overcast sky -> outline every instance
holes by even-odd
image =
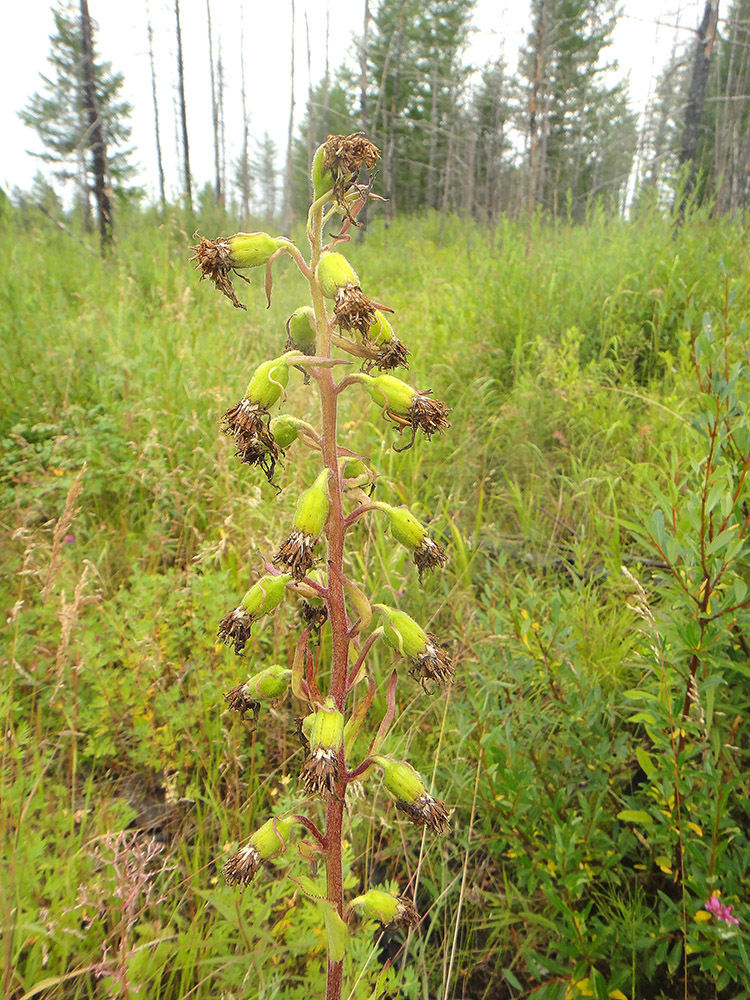
[[[3,29],[0,35],[0,187],[28,186],[41,163],[27,153],[41,150],[34,133],[22,124],[16,113],[41,86],[40,72],[48,72],[49,36],[54,29],[50,0],[0,0],[3,10]],[[99,56],[125,75],[124,96],[133,106],[131,143],[142,174],[137,180],[154,193],[157,174],[147,36],[147,0],[89,0],[90,13],[98,25],[96,40]],[[290,96],[291,0],[244,0],[244,50],[252,137],[260,138],[267,130],[281,151],[285,150]],[[640,111],[646,103],[653,78],[670,54],[677,22],[688,28],[696,26],[703,3],[674,0],[625,0],[612,51],[624,74],[629,73],[634,106]],[[324,74],[326,13],[330,12],[330,59],[332,70],[354,51],[353,35],[361,33],[363,4],[346,0],[296,0],[296,121],[304,114],[308,80],[305,14],[309,25],[312,79],[317,82]],[[199,186],[213,177],[212,131],[205,0],[182,0],[181,7],[192,175]],[[175,127],[176,69],[173,3],[151,0],[162,144],[168,193],[178,190]],[[477,0],[468,59],[476,67],[502,54],[513,68],[518,49],[529,29],[528,2],[505,3],[501,0]],[[238,154],[242,139],[240,83],[240,0],[211,0],[215,55],[220,41],[226,76],[225,118],[228,161]]]

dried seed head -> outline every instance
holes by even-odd
[[[444,567],[448,560],[447,554],[442,546],[428,535],[426,535],[422,542],[414,551],[413,560],[418,569],[418,574],[421,582],[424,571]]]
[[[349,283],[337,290],[332,322],[341,329],[350,332],[356,333],[364,338],[375,321],[376,305],[362,291],[358,284]]]
[[[369,171],[375,166],[380,154],[378,148],[361,133],[355,133],[347,136],[329,135],[323,145],[324,153],[322,166],[324,170],[329,170],[333,179],[334,198],[340,205],[343,203],[346,192],[354,183],[362,165]]]
[[[224,695],[224,699],[227,703],[229,709],[238,712],[244,720],[246,714],[250,714],[256,720],[261,706],[259,701],[251,697],[248,688],[246,684],[242,684],[233,688]]]
[[[412,427],[415,431],[419,428],[429,440],[434,432],[442,432],[451,425],[447,418],[450,411],[446,404],[438,400],[432,399],[429,394],[431,390],[416,393],[408,414]]]
[[[241,656],[251,634],[251,630],[254,619],[241,605],[227,614],[220,623],[217,637],[227,645],[233,645],[236,653]]]
[[[404,896],[397,896],[383,890],[371,889],[362,895],[352,900],[352,907],[362,910],[366,915],[378,920],[385,925],[391,925],[404,929],[411,927],[416,927],[419,921],[419,916],[413,902]]]
[[[260,466],[271,483],[276,464],[283,453],[268,426],[269,413],[265,408],[244,396],[239,402],[225,412],[222,417],[222,431],[234,439],[235,454],[244,464]]]
[[[300,610],[301,616],[305,626],[314,632],[319,632],[328,619],[328,614],[326,606],[322,601],[314,603],[302,600]]]
[[[455,676],[455,670],[452,659],[446,651],[439,643],[438,639],[432,632],[426,633],[428,641],[424,651],[414,658],[411,672],[419,682],[424,690],[427,691],[427,682],[434,681],[443,686],[452,683]]]
[[[246,886],[252,881],[263,863],[258,849],[249,843],[230,856],[224,867],[223,872],[227,884],[231,886],[238,885]]]
[[[275,565],[281,565],[288,569],[294,579],[298,581],[302,580],[314,565],[314,550],[316,542],[316,537],[305,533],[295,528],[281,546],[273,561]]]
[[[364,364],[362,368],[363,372],[368,373],[374,368],[385,371],[398,367],[408,368],[408,358],[410,353],[405,346],[395,335],[392,325],[381,310],[375,310],[375,323],[367,330],[367,335],[363,340],[364,346],[371,350],[372,354]]]
[[[426,792],[414,801],[396,800],[396,808],[408,815],[416,825],[430,827],[436,834],[443,834],[449,831],[450,823],[444,803]]]
[[[315,750],[311,750],[309,755],[303,766],[300,776],[303,785],[307,794],[314,796],[330,795],[334,793],[339,771],[338,764],[338,749],[319,747]]]

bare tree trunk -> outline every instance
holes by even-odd
[[[295,46],[294,42],[295,24],[295,0],[291,0],[292,25],[291,30],[291,67],[290,108],[287,143],[287,150],[284,181],[283,231],[288,234],[291,228],[292,215],[291,194],[292,154],[295,99],[294,92]]]
[[[387,117],[388,146],[384,164],[384,175],[389,199],[386,204],[384,213],[386,228],[396,215],[397,179],[395,166],[396,150],[396,104],[399,95],[400,85],[403,39],[403,17],[406,0],[402,0],[396,32],[395,75],[392,101],[390,109],[383,111],[384,119]],[[387,64],[387,59],[383,74],[384,84]],[[386,125],[384,120],[384,135],[386,131]]]
[[[184,83],[184,67],[183,58],[179,0],[175,0],[175,7],[177,42],[178,74],[178,87],[182,132],[182,143],[185,199],[187,211],[191,214],[193,209],[189,157],[189,150]]]
[[[81,219],[83,231],[89,234],[92,230],[91,195],[87,168],[85,158],[85,149],[80,145],[77,150],[78,168],[78,175],[77,182],[79,190],[80,200]]]
[[[226,168],[225,118],[224,113],[224,102],[225,82],[221,43],[221,39],[219,36],[218,47],[217,78],[217,95],[219,130],[220,171],[221,196],[218,203],[224,205],[227,191]]]
[[[431,72],[431,98],[430,131],[429,160],[426,193],[427,208],[437,208],[436,185],[436,161],[438,130],[437,115],[438,69],[438,61],[437,52],[433,56]]]
[[[160,201],[162,209],[166,208],[165,183],[161,146],[155,70],[153,47],[153,32],[150,14],[150,8],[147,4],[147,21],[150,65],[151,71],[152,93],[154,112],[154,118],[159,184]]]
[[[718,20],[718,0],[706,0],[702,21],[697,30],[697,39],[690,88],[686,107],[679,164],[688,168],[678,209],[678,217],[682,218],[687,201],[694,190],[696,178],[696,157],[700,127],[703,111],[711,58]]]
[[[542,0],[539,9],[535,31],[535,73],[529,96],[529,127],[530,161],[528,199],[527,207],[530,221],[536,205],[539,168],[539,150],[537,120],[539,94],[543,78],[543,51],[545,43],[546,27],[546,0]]]
[[[87,0],[80,0],[82,57],[83,67],[83,97],[89,123],[89,133],[88,146],[91,150],[94,179],[94,190],[97,207],[101,251],[105,253],[112,241],[112,206],[109,194],[108,167],[102,122],[98,111],[93,56],[92,29]]]
[[[244,52],[244,4],[240,9],[240,28],[241,32],[240,45],[241,75],[241,92],[243,123],[243,138],[241,167],[239,173],[241,209],[241,215],[244,223],[248,220],[250,212],[250,183],[249,160],[249,126],[247,110]]]
[[[307,11],[306,9],[304,14],[305,26],[307,63],[308,81],[308,103],[307,156],[307,164],[311,163],[315,146],[315,138],[317,127],[317,116],[313,104],[313,87],[311,67],[311,54],[309,24]]]
[[[218,108],[214,67],[211,12],[210,7],[210,0],[206,0],[210,70],[210,79],[213,133],[214,141],[215,189],[216,202],[222,204],[222,194],[220,164]]]

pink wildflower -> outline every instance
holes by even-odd
[[[728,905],[726,906],[720,902],[718,894],[715,892],[705,904],[705,909],[716,917],[716,919],[724,922],[729,925],[738,925],[740,920],[731,914],[732,907]]]

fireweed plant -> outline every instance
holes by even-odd
[[[313,198],[308,217],[309,263],[291,241],[259,232],[201,241],[193,248],[197,269],[240,309],[231,278],[250,268],[265,266],[265,288],[270,306],[273,264],[282,254],[290,255],[309,284],[312,305],[300,305],[287,320],[284,353],[257,366],[241,399],[227,410],[221,422],[241,462],[261,469],[271,484],[286,450],[296,441],[320,456],[322,471],[299,496],[291,529],[257,581],[220,623],[218,637],[241,655],[255,624],[291,596],[302,600],[302,627],[291,666],[268,666],[225,694],[228,707],[255,720],[263,702],[280,700],[289,690],[308,707],[297,726],[304,753],[298,788],[311,800],[311,813],[271,816],[224,865],[226,882],[243,887],[251,882],[265,862],[285,854],[301,825],[297,846],[301,858],[325,865],[326,893],[305,875],[295,880],[305,895],[322,907],[328,938],[327,1000],[341,998],[346,941],[355,913],[405,928],[417,926],[419,918],[413,901],[374,886],[347,902],[344,898],[342,827],[347,788],[353,781],[380,774],[398,809],[415,824],[443,835],[449,828],[448,812],[409,763],[382,751],[395,714],[396,669],[387,680],[386,711],[362,759],[353,759],[354,745],[373,703],[377,683],[367,666],[375,642],[382,641],[407,663],[409,673],[424,689],[451,684],[455,668],[440,640],[397,607],[372,603],[344,568],[347,533],[364,515],[380,516],[392,537],[411,552],[419,575],[446,565],[446,552],[408,509],[372,499],[372,485],[377,478],[362,455],[339,444],[337,429],[338,402],[344,391],[363,391],[402,435],[402,450],[449,427],[447,406],[390,373],[395,368],[407,369],[409,352],[396,336],[387,314],[393,311],[368,297],[348,260],[334,248],[349,241],[348,232],[372,194],[372,179],[358,184],[359,172],[372,170],[380,153],[362,134],[329,137],[315,152],[311,174]],[[283,414],[271,417],[271,409],[283,400],[293,372],[302,372],[302,384],[318,389],[320,426]],[[323,246],[323,226],[336,215],[343,217],[340,233]],[[319,646],[331,655],[314,657],[311,648],[325,628],[331,639]],[[360,370],[337,377],[340,370],[361,362]],[[334,350],[355,357],[355,362],[334,356]],[[318,826],[320,803],[325,807],[324,825]]]

